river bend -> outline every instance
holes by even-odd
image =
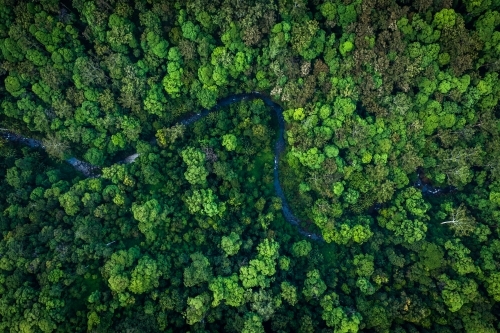
[[[322,235],[308,232],[300,226],[300,220],[293,213],[286,199],[280,182],[279,173],[279,162],[286,147],[286,142],[284,137],[285,125],[283,114],[283,108],[268,96],[259,92],[251,92],[231,95],[222,99],[213,107],[209,109],[204,109],[197,113],[178,122],[183,125],[188,126],[207,116],[209,114],[222,108],[245,100],[260,99],[275,112],[276,118],[278,123],[277,138],[274,147],[274,178],[273,183],[276,195],[282,200],[282,213],[287,222],[294,226],[301,235],[312,240],[319,241],[323,241]],[[457,190],[453,187],[441,188],[426,184],[421,180],[422,176],[421,170],[418,170],[418,179],[413,185],[420,189],[424,195],[434,195],[445,194]],[[99,177],[98,172],[99,168],[74,157],[71,157],[65,161],[82,173],[87,177]],[[35,148],[45,148],[42,142],[38,140],[17,135],[4,130],[0,134],[1,136],[10,141],[17,142]],[[133,163],[139,154],[135,153],[118,162],[119,163]],[[149,142],[156,143],[156,139],[154,138]]]

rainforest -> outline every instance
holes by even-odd
[[[500,326],[500,0],[35,0],[0,0],[0,331],[12,333],[67,332],[256,332],[495,333]]]

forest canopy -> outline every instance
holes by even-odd
[[[0,331],[11,332],[371,332],[384,333],[447,332],[492,333],[500,330],[500,0],[185,0],[67,0],[0,0]],[[282,106],[284,125],[263,98],[249,98],[212,109],[223,99],[257,92]],[[279,158],[279,181],[274,177],[275,142],[283,134],[286,144]],[[95,167],[93,177],[70,165],[72,156]],[[298,227],[287,219],[287,208],[298,218]],[[280,182],[287,204],[276,191],[275,181]],[[200,119],[187,126],[180,121],[198,115]]]

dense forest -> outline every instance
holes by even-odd
[[[65,0],[0,0],[0,331],[5,332],[357,332],[396,333],[441,332],[495,333],[500,325],[500,0]],[[190,125],[181,122],[235,95],[256,91],[283,107],[284,132],[275,113],[263,99],[250,98],[219,107]],[[298,219],[299,227],[288,222],[283,202],[274,187],[275,140],[284,133],[286,145],[279,159],[279,178],[288,207]],[[90,177],[65,162],[73,156],[96,167]],[[38,139],[44,144],[32,147],[12,137]],[[117,163],[133,153],[139,154],[133,163]]]

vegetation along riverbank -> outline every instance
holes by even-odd
[[[496,0],[373,0],[240,0],[28,1],[0,0],[0,332],[273,332],[445,332],[492,333],[500,330],[500,238],[500,107],[500,2]]]

